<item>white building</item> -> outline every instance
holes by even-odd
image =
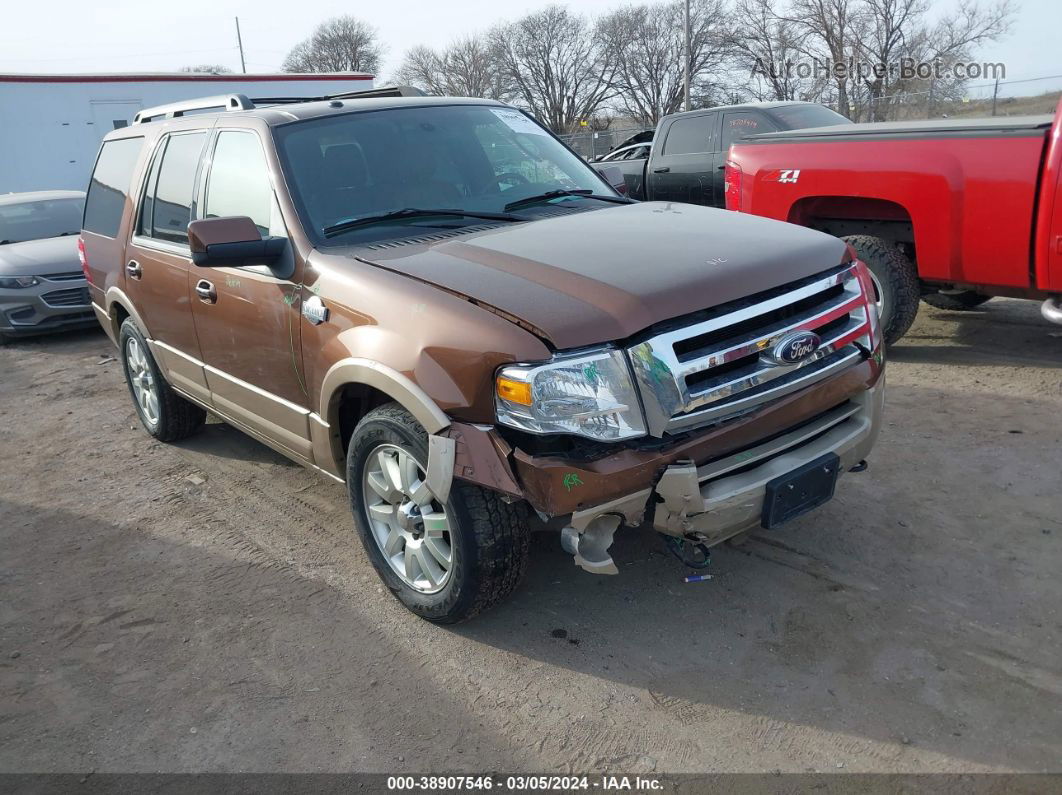
[[[204,96],[238,93],[253,98],[288,97],[314,97],[373,88],[373,75],[356,73],[308,74],[215,75],[184,73],[159,74],[0,74],[0,193],[54,189],[85,190],[102,137],[112,129],[130,124],[135,114],[143,108]]]

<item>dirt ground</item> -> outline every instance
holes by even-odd
[[[1062,771],[1062,494],[1062,330],[1040,320],[1036,304],[998,299],[965,316],[923,308],[915,327],[890,355],[887,423],[866,473],[842,478],[835,501],[795,523],[714,553],[712,582],[683,584],[684,569],[649,531],[620,531],[614,549],[622,575],[599,578],[576,569],[553,535],[535,536],[529,578],[511,601],[458,628],[437,628],[408,614],[380,585],[353,533],[343,490],[220,423],[176,447],[155,443],[140,429],[109,341],[99,332],[19,342],[0,352],[0,771],[620,771]]]

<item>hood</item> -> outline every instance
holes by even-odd
[[[729,302],[833,267],[841,262],[847,248],[839,239],[798,226],[740,213],[678,203],[648,202],[582,212],[526,223],[514,224],[429,244],[387,245],[386,249],[361,246],[349,253],[374,265],[411,276],[492,306],[539,329],[556,348],[572,348],[623,339],[658,322]]]
[[[77,251],[78,235],[62,236],[0,245],[0,275],[38,275],[68,272],[81,272],[81,267]]]

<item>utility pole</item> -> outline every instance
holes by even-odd
[[[995,80],[993,93],[992,104],[991,116],[996,116],[997,104],[997,100],[999,81],[998,76]]]
[[[238,15],[235,19],[236,28],[238,44],[240,53],[242,74],[246,74],[246,67],[239,22]]]
[[[684,9],[684,49],[685,53],[684,64],[684,84],[683,88],[684,104],[684,110],[687,111],[691,110],[690,86],[691,78],[691,33],[690,10],[690,0],[685,0]]]

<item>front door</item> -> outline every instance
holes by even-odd
[[[197,171],[208,135],[203,129],[166,135],[156,148],[141,198],[139,211],[123,268],[126,291],[145,323],[161,366],[174,386],[203,401],[210,399],[200,361],[200,352],[190,308],[188,280],[191,266],[187,232]]]
[[[213,404],[237,424],[266,437],[296,457],[310,460],[309,424],[310,402],[304,384],[301,349],[300,280],[290,246],[276,267],[252,264],[242,267],[192,267],[189,281],[193,314]],[[250,216],[262,235],[288,237],[275,197],[263,145],[257,133],[250,129],[223,129],[217,133],[196,214],[200,218]]]
[[[691,116],[681,116],[673,120],[660,144],[659,156],[654,152],[649,164],[647,196],[652,200],[681,202],[706,205],[712,205],[714,201],[712,175],[715,164],[713,153],[717,113],[707,113]]]

